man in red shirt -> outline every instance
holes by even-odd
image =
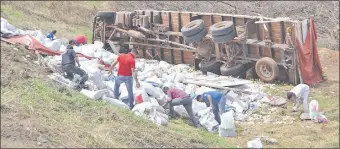
[[[136,83],[136,87],[139,88],[140,86],[135,69],[135,58],[133,54],[128,50],[123,49],[119,51],[120,54],[117,59],[112,65],[109,71],[110,75],[111,74],[113,69],[117,63],[119,63],[118,74],[115,80],[114,91],[114,95],[116,99],[119,97],[119,88],[121,84],[121,83],[125,83],[128,93],[128,106],[129,106],[131,110],[134,106],[133,86],[133,79],[134,79]]]
[[[173,116],[174,109],[173,106],[183,105],[187,112],[194,126],[195,127],[197,128],[198,127],[196,118],[194,116],[192,108],[192,100],[190,96],[185,92],[181,90],[175,88],[171,88],[169,89],[168,87],[164,87],[162,91],[170,97],[167,103],[170,105],[170,116]]]
[[[78,35],[74,37],[73,40],[74,44],[77,46],[87,44],[87,40],[85,36],[83,35]]]

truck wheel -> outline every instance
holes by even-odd
[[[271,82],[275,80],[278,77],[279,73],[279,68],[276,62],[271,58],[267,57],[262,57],[264,58],[259,59],[256,63],[255,67],[256,73],[259,77],[259,78],[265,82]]]
[[[236,36],[236,32],[235,30],[231,30],[229,33],[221,36],[212,36],[212,38],[213,42],[218,43],[224,43],[228,41],[233,40]]]
[[[221,74],[220,69],[220,65],[221,67],[222,63],[216,60],[212,60],[212,61],[207,62],[201,61],[203,62],[200,62],[199,66],[201,71],[204,72],[211,72],[215,74],[219,75]]]
[[[189,36],[184,36],[184,40],[188,43],[198,42],[199,41],[204,37],[207,35],[207,30],[206,29],[202,29],[204,30],[200,30],[202,31],[192,36],[187,37]]]
[[[195,20],[191,22],[183,27],[182,26],[181,33],[184,35],[182,36],[190,37],[201,32],[204,28],[205,30],[205,25],[203,20],[201,19],[197,19],[199,20]]]
[[[232,67],[228,68],[224,65],[223,64],[220,68],[221,75],[226,76],[241,77],[241,74],[246,71],[244,66],[242,65],[244,64],[238,64]]]
[[[216,23],[211,26],[210,27],[210,31],[212,36],[220,36],[225,35],[229,33],[233,30],[234,30],[234,25],[232,21],[221,21],[223,22]]]

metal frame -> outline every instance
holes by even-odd
[[[253,63],[263,57],[263,48],[267,47],[271,49],[271,56],[274,60],[275,54],[274,49],[280,49],[280,61],[277,61],[277,64],[287,69],[292,69],[292,72],[288,73],[299,73],[295,70],[297,69],[297,64],[296,59],[297,57],[295,49],[290,47],[286,44],[284,44],[285,32],[284,26],[284,22],[280,20],[281,29],[280,27],[281,35],[281,44],[276,43],[268,45],[265,41],[261,40],[261,36],[259,30],[260,23],[256,22],[256,30],[257,40],[253,39],[249,39],[241,40],[236,39],[228,42],[226,44],[230,43],[241,44],[242,48],[242,55],[236,56],[237,61],[243,63]],[[130,29],[142,32],[151,36],[160,35],[171,37],[175,36],[179,37],[179,42],[169,41],[171,39],[165,40],[153,38],[146,38],[141,40],[157,42],[165,43],[169,44],[167,45],[160,44],[158,45],[148,43],[124,41],[123,44],[136,45],[146,47],[150,47],[152,51],[151,57],[154,58],[156,54],[155,48],[159,49],[160,56],[160,60],[164,60],[164,49],[170,50],[170,63],[175,64],[174,50],[181,50],[181,63],[186,62],[184,56],[184,51],[195,53],[196,47],[184,44],[183,36],[182,36],[181,32],[174,32],[172,25],[172,12],[168,11],[163,11],[158,13],[162,14],[162,12],[167,14],[169,31],[165,32],[161,32],[153,30],[149,30],[141,27],[137,28],[128,28]],[[106,25],[106,27],[101,30],[101,40],[106,43],[108,39],[113,44],[118,44],[118,41],[112,41],[112,37],[118,32],[128,33],[126,32],[128,31],[117,27],[113,25]],[[255,46],[259,48],[260,56],[258,57],[250,56],[251,46]],[[271,22],[264,22],[269,25],[268,30],[269,37],[273,42],[273,37],[271,27]],[[97,33],[95,33],[96,23],[96,16],[93,21],[93,40],[95,40]],[[181,18],[182,16],[180,12],[175,12],[179,14],[178,16],[178,27],[180,28],[183,26]],[[292,59],[292,63],[287,63],[286,52],[291,53]],[[113,28],[110,34],[109,38],[102,39],[107,33],[108,28]],[[211,55],[214,56],[219,56],[219,47],[217,43],[215,46],[215,53],[218,55]],[[259,19],[255,17],[243,17],[245,23],[250,19]],[[216,14],[210,14],[210,20],[212,25],[214,21],[213,15],[218,15]],[[291,80],[295,85],[300,81],[294,76],[294,80]],[[236,23],[236,15],[232,15],[231,18],[234,23]],[[146,54],[145,49],[141,49],[143,50],[143,55],[145,58]],[[223,16],[229,16],[227,15],[221,15],[222,21],[225,20]],[[189,13],[189,17],[192,18],[192,13]],[[212,36],[208,34],[206,37],[208,38]],[[202,13],[194,13],[200,15]],[[153,23],[153,16],[151,19]],[[145,12],[141,13],[145,15]],[[297,22],[291,21],[295,23]],[[154,27],[157,25],[153,25]],[[160,21],[163,22],[163,20]]]

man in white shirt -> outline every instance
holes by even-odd
[[[295,106],[293,107],[293,111],[296,112],[297,112],[299,107],[301,103],[303,103],[304,113],[309,113],[308,100],[309,90],[309,86],[305,84],[300,84],[296,86],[287,93],[287,97],[290,101],[291,100],[295,101]]]

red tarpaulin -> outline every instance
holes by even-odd
[[[310,85],[319,83],[323,81],[323,73],[319,57],[316,43],[317,39],[317,35],[316,30],[314,24],[314,17],[311,17],[309,23],[310,23],[308,32],[306,38],[305,43],[301,45],[300,41],[297,38],[296,41],[295,39],[298,53],[299,62],[301,73],[304,83]]]
[[[30,35],[20,35],[16,36],[12,36],[8,38],[1,38],[1,40],[12,44],[20,43],[18,44],[28,45],[28,47],[30,50],[34,50],[39,52],[40,53],[46,54],[50,56],[53,56],[62,54],[63,53],[59,51],[55,51],[51,50],[40,43],[40,42]],[[80,53],[77,53],[77,56],[82,57],[86,57],[84,58],[91,59],[96,57],[89,57]],[[105,67],[111,66],[109,65],[104,63],[101,59],[97,58],[99,59],[99,63],[105,65]]]

